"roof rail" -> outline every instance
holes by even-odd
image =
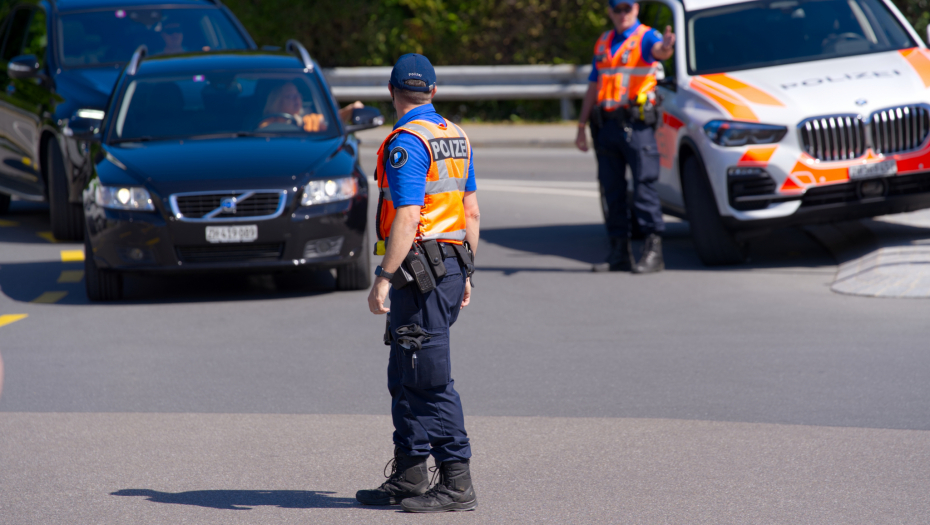
[[[298,41],[294,39],[291,39],[286,42],[285,48],[287,52],[294,54],[301,60],[305,68],[310,71],[313,71],[314,67],[313,62],[306,48]]]
[[[137,72],[142,60],[143,60],[148,53],[147,46],[143,44],[139,46],[133,54],[128,65],[127,64],[126,73],[128,75],[135,75]]]

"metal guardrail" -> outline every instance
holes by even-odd
[[[522,66],[436,66],[437,88],[436,100],[443,101],[538,99],[560,99],[562,118],[567,120],[574,117],[572,99],[582,99],[587,89],[591,66],[561,65],[526,65]],[[356,100],[375,101],[388,101],[390,97],[387,87],[392,67],[324,68],[324,74],[332,89],[335,98],[342,103]]]

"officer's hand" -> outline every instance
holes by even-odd
[[[663,36],[662,46],[663,50],[669,51],[673,51],[676,37],[672,30],[671,26],[666,26]]]
[[[588,152],[588,147],[586,133],[584,126],[578,126],[578,130],[575,144],[577,148],[583,152]]]
[[[460,310],[469,305],[471,292],[470,278],[466,278],[465,289],[463,300],[461,304]]]
[[[391,282],[383,277],[377,277],[372,286],[368,299],[369,308],[372,313],[376,315],[385,314],[389,312],[389,309],[384,307],[384,303],[387,298]]]

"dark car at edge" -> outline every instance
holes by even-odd
[[[171,54],[234,49],[255,49],[255,44],[233,14],[217,0],[5,0],[0,3],[0,215],[8,210],[12,196],[28,201],[49,202],[52,234],[59,240],[79,240],[84,232],[81,196],[90,174],[89,143],[74,136],[99,128],[111,92],[118,77],[135,50],[145,44],[152,54]]]

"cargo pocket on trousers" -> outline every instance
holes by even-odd
[[[657,145],[654,143],[642,147],[641,158],[642,170],[640,182],[649,183],[657,181],[659,177],[660,163],[660,157]]]
[[[444,386],[451,381],[451,367],[448,335],[434,336],[416,352],[404,351],[404,365],[403,382],[405,386],[423,389]]]

